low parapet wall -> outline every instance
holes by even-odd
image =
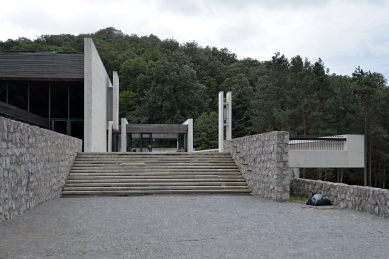
[[[303,179],[294,179],[291,185],[291,190],[292,194],[301,196],[310,197],[310,191],[321,194],[327,197],[334,205],[344,209],[360,211],[387,218],[389,215],[389,190],[369,187],[357,186],[349,185],[340,183],[336,183]]]
[[[290,196],[290,171],[288,161],[288,150],[289,132],[278,131],[239,138],[224,141],[224,152],[229,152],[240,170],[254,196],[256,195],[278,201],[288,201]]]
[[[1,117],[0,118],[0,223],[4,221],[12,218],[41,203],[59,196],[69,173],[75,157],[77,153],[82,151],[82,141],[78,139],[51,131]]]

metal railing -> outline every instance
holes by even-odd
[[[329,150],[340,151],[344,150],[345,143],[347,139],[344,136],[340,135],[338,136],[322,136],[324,137],[316,136],[294,136],[289,138],[289,150],[299,150],[303,151],[308,150],[317,151],[324,150],[322,151]]]

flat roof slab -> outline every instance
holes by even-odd
[[[187,133],[188,131],[188,125],[180,124],[127,124],[126,127],[127,133],[149,133],[154,134],[152,133],[167,134],[174,134]]]

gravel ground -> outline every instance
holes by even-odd
[[[0,258],[389,258],[389,220],[358,212],[345,211],[330,207],[320,209],[293,202],[279,203],[253,196],[217,195],[152,195],[132,197],[94,197],[58,198],[37,206],[12,220],[0,224]]]

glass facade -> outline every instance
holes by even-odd
[[[1,81],[0,82],[0,101],[6,103],[7,103],[7,82]]]
[[[28,110],[28,82],[26,81],[9,81],[8,84],[8,104],[9,104],[24,110]]]
[[[14,106],[18,108],[26,110],[49,120],[50,129],[60,133],[83,139],[84,104],[84,91],[83,82],[47,81],[0,81],[0,101]]]
[[[49,91],[49,82],[29,82],[29,112],[33,113],[45,118],[49,118],[49,102],[50,98]]]
[[[50,82],[50,98],[51,102],[50,109],[50,117],[53,118],[63,118],[65,119],[69,117],[68,110],[69,112],[69,86],[67,82]]]

